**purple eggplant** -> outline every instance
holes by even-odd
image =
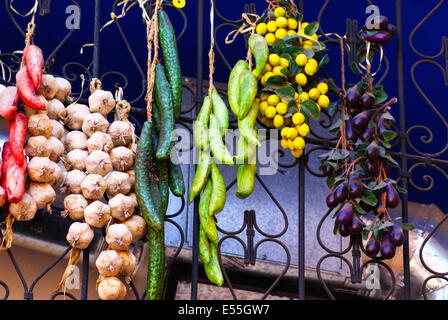
[[[351,175],[349,178],[348,184],[349,188],[349,195],[354,199],[358,198],[362,196],[363,188],[361,181],[359,177],[355,175]]]
[[[404,241],[404,237],[403,233],[401,229],[395,225],[393,225],[390,229],[390,240],[392,244],[396,247],[400,247],[403,243]]]
[[[359,89],[357,85],[354,85],[354,86],[347,90],[345,98],[348,107],[354,106],[358,102],[360,98],[360,94]]]
[[[372,127],[367,126],[360,134],[359,137],[362,141],[365,141],[369,139],[373,136],[374,132],[374,128]]]
[[[388,233],[384,233],[381,240],[381,256],[386,259],[392,259],[395,255],[395,246],[391,243],[390,239],[390,235]]]
[[[337,223],[341,225],[342,224],[347,224],[351,222],[354,216],[353,204],[349,203],[345,203],[344,205],[337,215],[336,218]]]
[[[351,222],[351,223],[348,224],[348,228],[351,234],[355,235],[360,234],[363,230],[365,226],[365,225],[355,214]]]
[[[350,235],[350,232],[348,227],[346,226],[348,225],[343,224],[339,224],[338,229],[339,233],[342,237],[346,237]]]
[[[346,120],[345,119],[346,134],[346,138],[351,141],[354,142],[356,142],[358,138],[358,134],[356,130],[353,129],[352,123],[350,119]]]
[[[366,154],[369,159],[373,161],[378,159],[380,155],[380,149],[377,142],[376,141],[372,141],[368,147],[366,149]]]
[[[353,117],[360,113],[363,110],[358,106],[360,105],[353,105],[355,106],[350,106],[348,109],[348,114],[352,117]]]
[[[366,254],[371,258],[372,258],[376,257],[379,252],[381,248],[380,242],[376,241],[375,237],[371,237],[368,241],[365,247]]]
[[[368,213],[374,209],[374,207],[369,205],[362,201],[359,204],[362,209],[367,213]]]
[[[373,160],[367,159],[365,162],[365,168],[367,172],[373,175],[377,175],[379,172],[379,161],[377,160]]]
[[[354,127],[359,130],[362,130],[368,125],[369,121],[369,115],[367,111],[362,111],[353,118],[352,123],[353,127]]]
[[[368,108],[372,107],[375,101],[375,97],[372,93],[368,92],[367,92],[361,96],[360,101],[360,102],[363,107],[364,108]]]
[[[393,36],[395,36],[397,32],[397,27],[394,25],[390,24],[387,26],[387,30],[385,31],[387,31]]]
[[[335,201],[335,197],[334,190],[331,190],[327,196],[326,201],[327,206],[331,209],[335,208],[337,205],[337,203]]]
[[[330,177],[333,173],[333,171],[334,171],[332,166],[327,162],[325,162],[322,167],[322,171],[323,173],[326,177]]]
[[[388,45],[392,40],[392,36],[389,32],[385,31],[376,31],[374,32],[365,32],[363,38],[364,36],[364,40],[369,41],[369,42],[381,45]]]
[[[387,195],[387,206],[391,208],[396,208],[398,205],[400,201],[400,198],[398,193],[396,189],[393,184],[389,181],[386,184],[385,190]]]

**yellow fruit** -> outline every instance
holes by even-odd
[[[328,96],[327,96],[323,94],[323,95],[320,96],[318,100],[318,104],[323,108],[325,109],[328,108],[329,104],[330,104],[330,100],[329,100]]]
[[[279,17],[276,19],[276,23],[279,28],[284,28],[288,27],[288,20],[284,17]]]
[[[318,89],[314,88],[312,88],[309,92],[309,97],[313,100],[318,100],[318,99],[320,95],[320,93]]]
[[[312,76],[317,72],[317,66],[315,66],[315,65],[311,63],[307,63],[305,66],[304,70],[307,75]]]
[[[276,106],[280,101],[280,98],[275,94],[271,94],[268,98],[267,100],[268,104],[272,106]]]
[[[299,95],[296,91],[294,94],[294,99],[297,100],[299,99]]]
[[[319,112],[321,112],[321,107],[317,102],[316,104],[318,108]]]
[[[287,143],[288,149],[292,150],[290,151],[294,150],[293,141],[294,140],[288,140]]]
[[[271,72],[273,68],[272,67],[269,63],[266,63],[265,68],[265,69],[267,72]]]
[[[284,76],[284,74],[280,71],[284,68],[281,66],[277,66],[273,68],[273,73],[276,75]]]
[[[290,135],[290,129],[289,127],[285,127],[284,130],[284,136],[282,136],[286,139],[289,139]]]
[[[276,108],[272,106],[268,106],[265,111],[265,116],[269,119],[271,119],[275,117],[276,113]]]
[[[294,149],[299,150],[303,150],[305,147],[305,140],[301,137],[296,137],[293,141],[293,143]]]
[[[275,43],[276,39],[275,35],[273,34],[275,33],[268,33],[265,35],[265,39],[268,45],[271,46]]]
[[[288,36],[293,35],[297,35],[297,32],[294,30],[288,30],[287,34]]]
[[[298,129],[298,132],[300,136],[304,137],[308,135],[310,131],[310,129],[308,125],[309,124],[303,123],[305,124],[300,125]]]
[[[297,55],[296,60],[297,65],[300,66],[304,66],[306,65],[308,60],[306,55],[302,53],[302,54]]]
[[[267,29],[270,33],[274,33],[278,28],[278,27],[275,21],[269,21],[267,24]]]
[[[312,39],[317,41],[319,36],[316,34],[314,34],[309,37],[312,38]]]
[[[292,120],[294,124],[295,125],[299,125],[303,124],[305,120],[305,116],[302,113],[298,112],[293,115]]]
[[[286,137],[287,131],[289,131],[289,128],[288,127],[284,127],[280,132],[281,137],[284,138]]]
[[[310,99],[309,95],[307,94],[309,93],[303,92],[304,93],[300,94],[299,98],[301,103],[302,102],[303,102]]]
[[[282,39],[287,36],[287,30],[283,28],[279,28],[281,29],[278,29],[275,33],[276,38],[278,39]]]
[[[300,27],[301,31],[305,31],[303,30],[310,24],[306,22],[302,22]]]
[[[282,116],[277,114],[274,118],[273,121],[275,127],[278,128],[282,127],[284,124],[284,118]]]
[[[260,104],[260,111],[262,115],[265,115],[265,112],[268,106],[269,106],[267,102],[266,101],[262,101]]]
[[[309,63],[313,65],[317,68],[318,66],[318,62],[313,58],[312,58],[308,60],[308,64]]]
[[[264,117],[260,120],[262,124],[269,128],[274,128],[274,126],[272,120],[268,119],[265,117]]]
[[[263,23],[259,23],[256,27],[256,33],[258,33],[260,35],[265,35],[267,32],[267,27],[266,23],[262,22]]]
[[[283,149],[288,149],[288,140],[286,139],[281,139],[281,145]]]
[[[279,115],[283,115],[286,114],[287,110],[287,104],[286,104],[282,102],[281,102],[276,105],[276,110]]]
[[[289,66],[289,62],[288,60],[284,58],[280,58],[280,66],[283,68],[288,68]]]
[[[298,24],[297,20],[293,18],[289,18],[288,21],[288,28],[294,30],[296,30],[298,26]]]
[[[296,128],[290,128],[289,131],[289,138],[293,140],[298,136],[298,132]]]
[[[269,60],[269,64],[272,66],[276,66],[280,65],[280,57],[276,54],[270,54],[268,60]]]
[[[328,85],[324,82],[322,82],[318,84],[317,88],[320,92],[323,95],[327,94],[328,90]]]
[[[305,74],[301,73],[300,73],[296,75],[295,80],[297,84],[303,87],[304,86],[307,84],[307,78]]]
[[[303,150],[292,150],[291,153],[295,158],[300,158],[302,156],[303,152]]]
[[[285,8],[281,7],[279,7],[275,9],[274,12],[275,17],[277,18],[285,16],[286,12]]]
[[[305,40],[303,44],[303,48],[304,50],[308,50],[312,49],[312,43],[313,45],[312,41],[306,40],[306,42]]]
[[[267,80],[270,79],[268,78],[274,75],[274,73],[272,72],[268,72],[262,77],[261,81],[262,85],[265,85]]]
[[[260,97],[261,101],[263,101],[267,100],[268,96],[269,98],[269,93],[264,92],[262,93],[261,93]]]

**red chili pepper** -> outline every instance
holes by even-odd
[[[6,186],[6,175],[7,165],[7,161],[11,155],[11,151],[10,148],[9,143],[10,142],[6,141],[3,146],[2,153],[2,160],[1,181],[1,185],[5,190]]]
[[[28,120],[25,114],[21,112],[18,112],[15,117],[15,120],[9,121],[9,146],[12,154],[20,166],[25,161],[24,150],[24,146],[27,134],[27,130]]]
[[[14,119],[17,108],[18,101],[19,99],[19,95],[16,87],[12,86],[9,86],[1,91],[0,96],[0,115],[4,117],[5,119],[10,120]]]
[[[22,66],[16,75],[16,83],[17,87],[20,97],[26,105],[32,108],[39,110],[46,110],[44,102],[36,95],[34,85],[29,75],[26,67]]]
[[[41,49],[34,45],[27,45],[23,52],[23,56],[25,61],[26,67],[35,89],[36,90],[38,89],[41,83],[42,79],[42,70],[44,62],[43,54]]]
[[[2,187],[0,187],[0,207],[4,207],[6,203],[6,192],[4,188]]]
[[[10,156],[6,163],[6,190],[8,201],[11,203],[16,203],[22,200],[23,195],[25,190],[25,175],[27,168],[27,162],[25,161],[20,165],[13,156]]]

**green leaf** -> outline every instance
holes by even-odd
[[[273,49],[272,47],[273,52],[278,53],[279,53],[288,47],[285,41],[281,39],[278,39],[278,41],[277,39],[273,45]]]
[[[373,230],[374,232],[374,236],[377,241],[377,242],[381,242],[381,240],[383,233],[383,229],[375,229]]]
[[[383,112],[381,115],[384,119],[388,120],[395,121],[395,118],[389,113],[391,112],[385,111],[387,112]]]
[[[388,96],[384,89],[382,85],[377,85],[376,87],[375,85],[373,92],[372,92],[375,96],[375,102],[377,103],[381,103],[387,100]]]
[[[290,98],[294,98],[295,91],[293,87],[291,85],[287,84],[282,87],[277,89],[275,89],[275,93],[280,96],[281,99]]]
[[[278,88],[278,86],[282,85],[285,80],[285,77],[283,76],[278,75],[274,75],[270,77],[269,78],[266,82],[265,87],[274,86]],[[275,90],[275,88],[272,89]]]
[[[407,194],[407,190],[404,188],[398,185],[394,186],[396,187],[397,191],[401,193],[402,194]]]
[[[291,47],[287,47],[284,51],[292,55],[296,55],[304,52],[305,50],[304,51],[303,47],[293,46],[289,46]]]
[[[320,115],[320,113],[319,109],[317,105],[314,101],[311,100],[307,100],[301,103],[302,111],[308,115],[308,116],[314,120],[318,120]]]
[[[334,235],[338,235],[339,234],[338,230],[338,226],[339,227],[337,222],[335,220],[334,224],[333,233]]]
[[[353,61],[350,66],[351,69],[353,73],[358,75],[362,73],[360,72],[358,67],[355,61]]]
[[[376,124],[372,121],[371,120],[368,124],[368,128],[375,128],[376,126]]]
[[[288,102],[287,109],[288,113],[289,113],[293,114],[297,112],[298,110],[297,104],[295,100],[292,100]]]
[[[373,192],[369,190],[363,190],[363,193],[361,199],[363,202],[371,206],[375,206],[377,203],[377,198]]]
[[[335,181],[334,177],[328,177],[326,181],[328,188],[332,188],[334,185]]]
[[[402,223],[402,227],[405,231],[406,230],[410,231],[415,229],[417,227],[413,224],[407,223]]]
[[[301,22],[303,19],[303,15],[299,12],[298,11],[295,15],[295,20],[296,18],[297,22]]]
[[[385,141],[381,141],[384,147],[388,149],[390,149],[391,148],[391,144],[389,142]]]
[[[394,167],[399,168],[399,165],[393,158],[390,154],[385,154],[387,155],[383,158],[385,158],[387,163],[391,166]]]
[[[309,50],[305,50],[304,53],[307,57],[308,59],[312,59],[313,58],[315,54],[313,50],[311,49],[307,49]]]
[[[319,41],[317,42],[313,42],[312,47],[316,53],[319,52],[323,52],[327,51],[326,48],[325,43]]]
[[[339,93],[341,90],[335,83],[334,79],[330,78],[327,81],[328,89],[329,87],[329,92],[336,94],[340,94]]]
[[[365,229],[362,231],[362,236],[363,240],[367,240],[370,233],[370,231]]]
[[[353,204],[354,204],[354,207],[355,211],[361,215],[364,215],[368,213],[355,201]]]
[[[309,36],[311,36],[316,33],[319,27],[319,26],[318,22],[312,22],[307,25],[307,26],[304,30],[305,34]]]
[[[337,113],[338,109],[338,102],[333,102],[331,103],[330,103],[327,109],[326,110],[326,111],[330,118],[331,117],[332,117]]]
[[[329,57],[327,53],[320,61],[319,64],[319,68],[321,68],[328,64],[329,60]]]
[[[329,156],[329,160],[341,160],[345,159],[350,155],[349,151],[345,150],[337,149],[338,150],[333,150],[333,151],[330,157]]]
[[[295,40],[298,40],[299,38],[299,36],[295,35],[288,35],[283,38],[281,39],[287,43],[289,43]]]
[[[375,184],[377,185],[373,188],[372,189],[373,191],[383,189],[386,185],[387,184],[383,181],[379,182],[381,183]]]
[[[390,130],[386,130],[380,133],[382,134],[382,135],[386,141],[390,141],[396,138],[397,134],[395,131]]]
[[[342,120],[340,119],[338,119],[328,130],[333,133],[338,131],[341,124],[342,124]]]
[[[379,152],[381,157],[385,157],[386,156],[386,152],[385,148],[380,146],[379,148]]]

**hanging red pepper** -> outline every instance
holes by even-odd
[[[9,86],[2,90],[0,94],[0,115],[4,117],[5,119],[10,120],[14,119],[17,108],[18,101],[19,99],[19,95],[16,87],[14,86]]]
[[[22,66],[16,75],[16,83],[17,87],[20,97],[26,105],[32,108],[39,110],[46,110],[46,107],[43,101],[36,95],[34,85],[28,72],[26,66]]]
[[[44,62],[43,54],[41,49],[34,45],[27,45],[23,52],[23,59],[24,57],[26,67],[30,77],[36,91],[38,89],[41,83],[42,79],[42,70]]]
[[[9,146],[12,154],[19,165],[23,164],[25,160],[24,151],[24,146],[27,134],[27,130],[28,120],[25,114],[21,112],[17,112],[14,120],[9,121]]]
[[[16,203],[22,200],[23,195],[25,190],[25,175],[27,168],[27,162],[25,161],[21,164],[18,163],[15,158],[11,155],[8,159],[6,163],[6,190],[8,201],[11,203]]]
[[[1,179],[1,184],[2,188],[6,189],[6,175],[7,165],[7,161],[11,155],[11,151],[10,148],[9,143],[10,142],[6,141],[3,146],[2,153],[2,160]]]

